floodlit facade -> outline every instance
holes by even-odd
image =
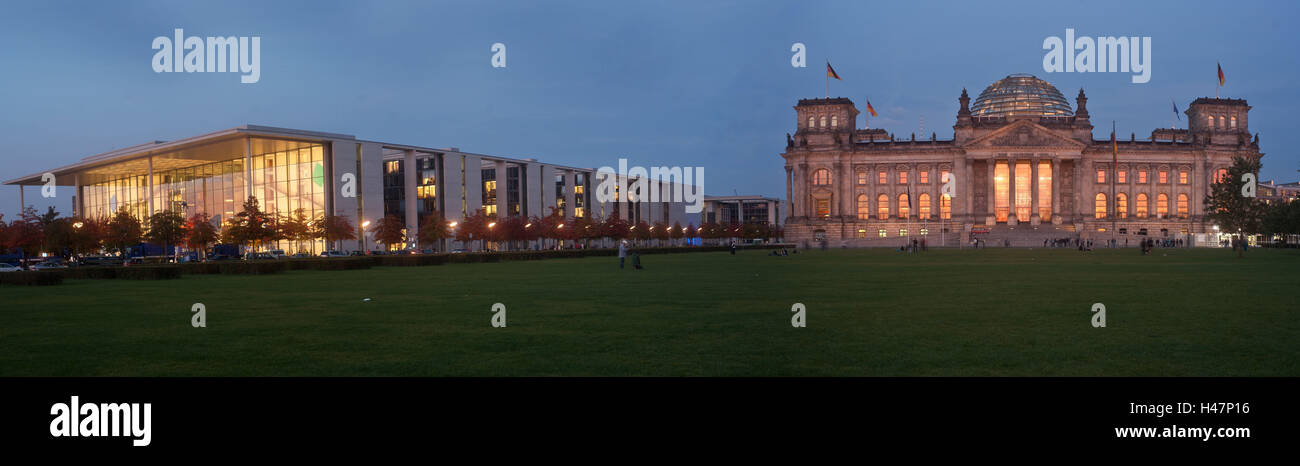
[[[1260,158],[1259,141],[1249,133],[1247,101],[1223,98],[1198,98],[1186,107],[1187,129],[1157,129],[1141,141],[1133,134],[1118,136],[1118,164],[1114,163],[1109,128],[1101,128],[1105,138],[1095,140],[1085,93],[1080,89],[1073,109],[1053,85],[1030,75],[1011,75],[990,85],[973,103],[963,88],[952,139],[939,140],[936,134],[898,137],[879,128],[855,128],[858,111],[847,98],[801,99],[795,107],[797,129],[782,154],[787,179],[786,239],[801,242],[830,242],[849,246],[896,245],[907,239],[926,237],[931,245],[955,246],[976,237],[1020,245],[1040,245],[1044,239],[1074,237],[1125,242],[1141,236],[1172,237],[1213,243],[1213,226],[1205,221],[1204,199],[1216,179],[1225,175],[1234,157]]]
[[[55,176],[56,197],[70,199],[74,215],[105,219],[123,207],[143,221],[150,213],[173,209],[187,217],[206,212],[218,227],[240,210],[247,197],[256,196],[265,212],[288,216],[300,212],[310,219],[330,213],[347,218],[358,230],[358,241],[344,243],[344,251],[373,248],[375,242],[362,225],[392,214],[405,221],[408,242],[413,242],[425,217],[437,211],[452,223],[481,210],[500,216],[546,216],[556,209],[568,218],[582,217],[601,219],[617,214],[628,221],[685,222],[685,205],[679,202],[635,203],[600,202],[593,193],[601,180],[595,169],[464,152],[456,148],[435,148],[362,140],[351,135],[249,125],[174,141],[157,141],[84,158],[77,163],[7,181],[6,185],[19,185],[21,205],[26,205],[26,186],[43,187],[45,172]],[[267,245],[267,249],[323,251],[326,246],[320,241],[299,248],[297,242]]]

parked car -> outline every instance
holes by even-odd
[[[287,257],[284,251],[279,249],[274,249],[276,250],[271,250],[264,252],[273,259],[283,259]]]
[[[123,266],[127,266],[140,265],[144,263],[144,259],[141,257],[132,257],[124,260]]]
[[[462,248],[457,248],[450,251],[453,254],[457,254],[466,253],[467,251],[466,249]]]
[[[337,251],[325,251],[320,254],[320,257],[332,258],[335,257],[347,257],[347,254]]]
[[[300,259],[313,257],[309,254],[304,252],[300,252],[298,253],[293,254],[295,255],[289,256],[295,259]]]
[[[365,256],[365,255],[364,251],[358,251],[352,251],[347,255],[354,256]]]
[[[12,264],[4,263],[0,263],[0,273],[7,272],[14,272],[21,271],[22,269]]]
[[[64,269],[69,268],[65,264],[55,261],[45,261],[31,266],[31,270],[41,270],[60,269]]]
[[[390,254],[386,251],[382,250],[373,250],[368,254],[373,255],[386,255]]]
[[[226,261],[235,260],[236,257],[224,254],[213,254],[206,259],[209,261]]]
[[[272,260],[276,258],[269,253],[263,252],[257,252],[255,253],[250,253],[247,258],[249,260]]]

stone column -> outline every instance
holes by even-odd
[[[1040,216],[1039,212],[1040,205],[1039,202],[1039,185],[1040,183],[1038,169],[1040,159],[1036,156],[1031,158],[1031,199],[1032,199],[1030,216],[1032,221],[1032,217]]]
[[[1016,169],[1017,159],[1012,155],[1008,160],[1008,183],[1009,211],[1008,224],[1012,223],[1010,219],[1015,218],[1016,224],[1021,221],[1017,214],[1017,196]]]
[[[792,175],[792,168],[788,166],[785,169],[786,181],[787,187],[786,192],[787,216],[793,216],[793,195],[792,197],[793,189],[792,184],[793,180]]]
[[[508,214],[508,196],[509,192],[508,185],[508,165],[506,161],[500,160],[495,162],[496,203],[496,206],[498,219],[504,219]],[[521,185],[523,180],[521,176]]]
[[[1051,161],[1052,165],[1051,169],[1052,175],[1052,209],[1054,217],[1062,212],[1060,186],[1061,186],[1060,173],[1061,161],[1059,157],[1053,157]],[[1051,219],[1047,219],[1049,222]]]
[[[987,203],[986,204],[986,212],[983,213],[985,217],[994,216],[996,211],[996,189],[995,172],[996,158],[990,157],[986,163],[986,178],[985,183],[987,183],[986,190]]]

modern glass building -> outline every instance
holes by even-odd
[[[142,220],[154,212],[172,210],[189,217],[204,212],[218,228],[239,211],[250,196],[258,199],[263,211],[283,216],[301,215],[310,220],[330,213],[347,218],[358,230],[358,240],[344,250],[361,249],[376,245],[361,226],[389,215],[404,219],[408,238],[413,240],[426,217],[438,211],[451,223],[479,211],[502,216],[546,216],[555,208],[568,218],[613,215],[617,205],[598,202],[592,197],[596,176],[594,169],[464,152],[456,148],[435,148],[361,140],[352,135],[248,125],[174,141],[156,141],[84,158],[79,162],[5,182],[20,187],[20,202],[26,206],[24,186],[44,186],[46,174],[54,176],[57,198],[71,200],[73,215],[91,218],[106,218],[123,208]],[[683,204],[656,203],[644,209],[628,209],[635,215],[647,215],[647,221],[685,218]],[[269,248],[321,251],[325,246],[319,239],[316,244],[280,243]]]

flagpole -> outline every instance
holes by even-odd
[[[829,74],[830,66],[827,60],[827,73],[825,73],[825,83],[826,89],[825,98],[829,100],[829,82],[830,72]],[[1217,90],[1216,92],[1216,98],[1217,96]]]

